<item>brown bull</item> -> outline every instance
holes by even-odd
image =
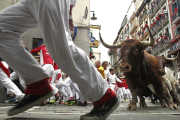
[[[126,40],[121,43],[122,44],[114,45],[109,45],[104,42],[101,37],[101,35],[100,34],[100,39],[103,45],[108,48],[112,49],[121,48],[121,54],[122,60],[119,66],[120,67],[120,71],[124,72],[128,86],[130,89],[132,93],[132,100],[129,104],[127,108],[129,110],[135,110],[137,109],[137,105],[135,104],[139,101],[137,99],[138,91],[140,91],[140,92],[150,84],[152,84],[158,97],[160,101],[162,106],[165,106],[166,103],[168,104],[170,109],[177,109],[177,106],[170,100],[168,98],[163,89],[161,78],[158,73],[159,68],[158,67],[158,60],[153,56],[149,54],[145,51],[145,47],[154,45],[154,40],[152,35],[151,32],[149,32],[150,37],[150,41],[141,41],[134,39]],[[149,28],[147,29],[150,31]],[[164,99],[166,102],[165,104]]]
[[[159,69],[158,74],[161,76],[165,75],[165,70],[164,69],[166,64],[168,64],[173,61],[176,61],[179,57],[179,52],[177,56],[175,57],[177,58],[168,58],[161,56],[156,56],[154,57],[158,60],[159,66],[158,64]]]

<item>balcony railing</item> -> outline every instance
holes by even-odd
[[[168,23],[168,14],[166,13],[162,15],[161,14],[160,20],[156,21],[155,25],[150,28],[151,31],[154,36],[155,31],[159,31],[162,25],[164,25]]]
[[[132,24],[130,28],[130,29],[129,33],[132,34],[135,30],[137,27],[137,25],[136,24]]]
[[[160,51],[169,46],[169,43],[171,39],[170,38],[172,37],[169,36],[165,39],[161,39],[158,43],[153,46],[152,47],[152,54],[155,55]]]
[[[170,52],[172,52],[179,48],[180,48],[180,37],[179,37],[174,40],[170,42]]]
[[[139,24],[141,24],[144,18],[145,18],[147,14],[147,10],[146,9],[143,13],[143,14],[139,19]]]

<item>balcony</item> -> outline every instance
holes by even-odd
[[[146,37],[148,35],[148,31],[146,27],[143,34],[143,37]]]
[[[141,16],[139,19],[139,25],[141,25],[143,20]]]
[[[179,37],[175,39],[170,42],[170,53],[168,54],[171,54],[177,50],[180,49],[180,37]]]
[[[158,50],[158,45],[156,44],[157,45],[153,45],[152,48],[152,55],[156,55],[158,53],[157,48]]]
[[[147,11],[146,9],[143,13],[143,14],[139,19],[139,25],[141,25],[144,19],[148,16]]]
[[[149,12],[149,17],[151,18],[155,15],[153,11],[152,10],[151,8]]]
[[[169,21],[168,14],[167,12],[166,14],[162,15],[161,21],[161,25],[164,26],[167,24],[168,24]]]
[[[129,33],[131,34],[135,31],[138,26],[136,25],[131,25]]]
[[[163,6],[162,5],[167,1],[165,0],[160,0],[159,5]]]
[[[153,46],[152,47],[152,54],[155,55],[159,52],[165,49],[165,48],[169,47],[170,43],[169,45],[170,37],[169,35],[167,38],[158,42],[158,44],[156,44]]]
[[[157,12],[160,8],[159,2],[161,1],[159,0],[157,0],[154,6],[153,12],[156,13],[157,13]]]
[[[162,41],[158,43],[158,47],[157,51],[159,51],[159,52],[163,50],[164,49],[169,46],[169,42],[166,40],[164,41]]]
[[[176,24],[180,21],[180,12],[177,12],[178,13],[174,13],[172,16],[172,20],[173,22],[171,23]],[[179,9],[177,10],[179,11]]]

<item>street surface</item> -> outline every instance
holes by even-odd
[[[78,120],[80,117],[80,115],[84,114],[90,111],[93,107],[81,107],[77,106],[57,105],[49,105],[41,107],[40,106],[36,106],[23,113],[16,116],[10,117],[6,116],[6,111],[12,107],[14,105],[10,104],[0,104],[0,120]],[[135,111],[128,111],[127,112],[126,107],[129,102],[127,101],[123,103],[121,103],[117,110],[113,112],[114,113],[110,116],[109,116],[107,120],[180,120],[180,110],[170,110],[167,108],[160,108],[162,107],[158,104],[159,105],[154,105],[152,104],[147,100],[146,99],[148,107],[146,108],[140,108],[138,103],[138,109]]]

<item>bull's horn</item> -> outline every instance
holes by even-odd
[[[125,76],[121,77],[119,78],[121,79],[125,79]]]
[[[109,48],[114,49],[122,47],[121,46],[121,44],[115,45],[109,45],[104,42],[102,38],[100,32],[99,34],[101,43],[106,47]],[[118,38],[117,36],[116,40]]]
[[[147,27],[149,33],[150,39],[149,41],[140,41],[140,42],[144,47],[153,46],[155,42],[155,41],[151,32],[150,31],[149,27]]]
[[[176,57],[177,58],[166,58],[167,61],[176,61],[179,57],[179,51]]]

